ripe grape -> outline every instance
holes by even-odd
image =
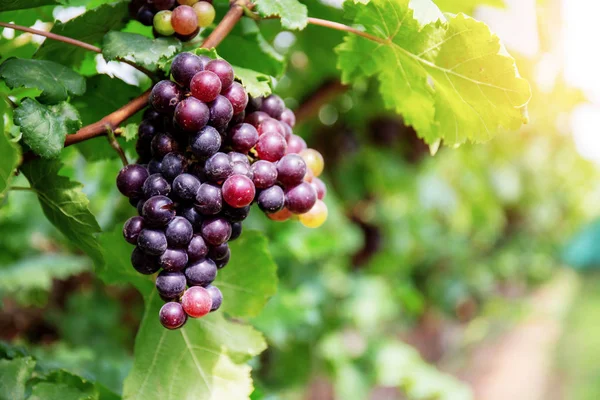
[[[270,214],[275,213],[283,209],[285,202],[285,196],[284,192],[282,188],[278,186],[273,186],[263,190],[259,194],[257,200],[258,207],[264,212]]]
[[[185,291],[182,297],[181,302],[183,309],[187,315],[193,318],[199,318],[209,313],[212,307],[212,301],[211,296],[207,290],[202,287],[192,287]]]
[[[155,285],[159,294],[160,294],[162,298],[169,299],[174,299],[179,297],[185,291],[186,285],[186,279],[185,275],[181,272],[177,271],[163,271],[158,274],[155,283]]]
[[[256,129],[251,125],[247,123],[243,123],[237,125],[230,129],[229,134],[229,141],[233,149],[238,152],[243,153],[248,153],[256,144],[259,138],[259,135]]]
[[[278,161],[277,165],[278,181],[285,187],[294,186],[302,182],[303,179],[306,174],[307,168],[303,158],[296,154],[287,154]]]
[[[175,4],[175,0],[152,0],[152,4],[155,10],[159,11],[164,10],[168,10],[172,8]]]
[[[180,216],[176,216],[168,223],[165,230],[165,234],[167,242],[170,247],[178,248],[183,247],[187,247],[193,235],[193,228],[190,222],[186,219]]]
[[[277,168],[275,164],[264,160],[260,160],[251,165],[251,171],[253,175],[253,182],[256,188],[260,189],[264,189],[272,186],[276,184],[277,178]]]
[[[234,72],[232,67],[226,60],[216,59],[212,60],[206,64],[205,69],[206,70],[214,72],[219,78],[222,84],[222,90],[225,90],[231,86],[234,80]]]
[[[231,225],[226,219],[217,217],[218,218],[213,218],[203,221],[201,228],[201,232],[202,236],[208,244],[215,246],[219,245],[225,242],[230,238],[231,234]]]
[[[217,273],[217,269],[216,265],[212,259],[208,258],[203,258],[192,264],[188,266],[185,270],[185,275],[189,286],[205,286],[211,283],[216,277]]]
[[[242,232],[242,223],[240,222],[235,222],[231,224],[232,230],[232,232],[229,241],[233,241],[240,237],[240,236]]]
[[[317,200],[313,207],[307,212],[299,215],[299,221],[305,226],[311,228],[316,228],[320,226],[324,223],[328,216],[328,212],[326,204],[322,200]]]
[[[195,132],[206,126],[211,116],[211,112],[206,104],[194,97],[188,97],[176,106],[174,118],[175,123],[184,130],[190,132]]]
[[[210,311],[212,312],[217,310],[221,306],[223,298],[223,296],[221,292],[217,287],[212,285],[208,285],[206,288],[207,292],[210,294],[212,306]]]
[[[202,71],[195,74],[191,80],[190,87],[192,96],[204,102],[210,102],[216,99],[221,91],[221,82],[218,76],[214,72],[208,71]]]
[[[233,82],[231,86],[227,89],[223,90],[221,94],[229,100],[232,105],[234,114],[238,114],[243,112],[248,102],[248,95],[246,91],[242,85],[237,82]]]
[[[216,260],[215,262],[217,269],[221,269],[225,267],[229,262],[230,258],[230,253],[226,253],[228,254],[223,258],[219,260]]]
[[[231,223],[240,222],[244,220],[248,217],[250,210],[250,206],[248,206],[237,208],[232,207],[225,203],[222,210],[221,214]]]
[[[279,119],[281,115],[285,108],[285,105],[282,99],[276,95],[272,94],[267,97],[263,99],[261,106],[261,110],[271,116],[272,118]]]
[[[297,135],[292,134],[287,140],[287,145],[286,154],[297,154],[301,152],[307,148],[307,145],[303,138]]]
[[[177,176],[173,181],[173,191],[179,200],[186,201],[194,201],[201,184],[199,180],[194,176],[188,173],[184,173]]]
[[[253,176],[252,172],[250,170],[250,166],[243,162],[234,162],[230,165],[232,165],[232,175],[236,174],[245,176],[252,180]]]
[[[201,213],[205,215],[213,215],[218,213],[221,211],[223,204],[223,200],[221,188],[219,186],[209,183],[202,183],[197,193],[196,198],[195,208]]]
[[[182,271],[186,266],[188,262],[188,255],[186,251],[182,249],[172,249],[168,248],[159,258],[160,265],[164,270],[169,271]]]
[[[211,181],[215,182],[219,182],[224,180],[231,175],[232,167],[228,156],[225,153],[219,152],[208,158],[205,164],[205,174],[207,178]]]
[[[256,147],[257,154],[260,159],[274,162],[279,160],[285,153],[287,144],[283,136],[276,133],[269,132],[264,134],[260,136],[258,141]]]
[[[182,94],[180,87],[175,83],[169,80],[163,80],[155,84],[151,92],[149,100],[153,108],[160,113],[165,114],[172,114],[175,110],[175,108],[181,99]]]
[[[146,198],[149,198],[153,196],[160,195],[166,196],[170,193],[171,189],[171,185],[164,179],[160,173],[156,173],[149,176],[145,181],[143,187],[143,193]]]
[[[157,33],[163,36],[172,36],[175,32],[172,25],[172,12],[168,10],[163,10],[156,13],[153,19],[153,27]]]
[[[210,26],[213,22],[215,18],[216,12],[212,4],[206,1],[201,1],[193,5],[193,8],[196,13],[198,20],[198,25],[203,28]]]
[[[285,131],[283,125],[278,121],[272,118],[267,118],[259,124],[257,129],[259,136],[269,132],[273,132],[285,137]]]
[[[296,122],[296,118],[294,112],[287,108],[285,109],[284,109],[280,116],[280,120],[288,125],[293,128],[294,127]]]
[[[223,184],[222,191],[223,199],[231,206],[237,208],[248,206],[254,198],[255,194],[255,186],[249,178],[243,175],[239,175],[231,175]]]
[[[213,260],[219,260],[225,258],[229,252],[229,247],[227,243],[223,243],[223,244],[216,246],[212,246],[209,250],[209,257]]]
[[[201,58],[189,52],[182,52],[175,57],[171,65],[171,75],[176,82],[185,87],[189,87],[192,79],[195,74],[203,70],[204,64]]]
[[[316,191],[318,200],[323,200],[326,194],[326,186],[324,182],[321,179],[314,177],[311,181],[310,183]]]
[[[239,152],[238,152],[233,151],[228,153],[228,156],[232,164],[233,163],[239,163],[237,162],[243,163],[250,167],[250,162],[247,155]]]
[[[184,325],[187,319],[187,316],[181,304],[177,302],[166,302],[161,308],[159,312],[159,318],[162,325],[166,328],[172,330],[177,329]]]
[[[217,130],[211,126],[206,126],[194,135],[191,138],[190,142],[191,150],[197,158],[206,158],[211,156],[218,152],[218,151],[221,146],[221,137]]]
[[[317,151],[313,149],[307,149],[300,152],[300,156],[305,160],[307,167],[311,169],[313,173],[316,177],[320,176],[324,168],[324,161],[322,155]]]
[[[192,206],[190,207],[186,207],[182,208],[178,211],[178,215],[179,215],[187,219],[191,223],[193,228],[195,232],[199,230],[204,217]]]
[[[183,35],[188,35],[194,32],[198,27],[198,18],[193,8],[187,5],[180,5],[172,11],[171,23],[173,28],[176,33]]]
[[[224,131],[227,127],[233,116],[233,108],[231,104],[227,98],[221,95],[217,95],[214,101],[209,103],[210,117],[209,121],[210,125],[219,131]]]
[[[126,241],[131,244],[137,244],[137,239],[140,233],[144,228],[144,219],[139,216],[134,216],[127,220],[123,228],[123,235]]]
[[[146,253],[150,255],[158,256],[165,252],[167,248],[167,241],[165,235],[162,231],[158,230],[150,229],[143,229],[138,236],[138,247]]]
[[[160,173],[162,165],[162,162],[155,159],[152,159],[148,164],[148,171],[151,175],[152,174]]]
[[[164,226],[175,217],[175,213],[173,201],[166,196],[158,195],[150,198],[143,204],[142,214],[145,219],[145,222],[152,226]]]
[[[158,271],[160,268],[157,257],[146,253],[141,249],[139,247],[135,247],[132,253],[131,258],[131,263],[134,268],[140,273],[146,275],[150,275]]]
[[[267,114],[258,110],[247,115],[245,121],[246,122],[252,125],[256,128],[258,128],[262,122],[270,118],[271,117]]]
[[[314,205],[317,199],[317,195],[315,190],[308,182],[303,182],[287,190],[286,195],[286,208],[293,213],[298,214],[302,214],[308,212]]]
[[[144,6],[140,7],[136,15],[136,19],[146,26],[152,26],[155,14],[155,12],[148,6],[146,5],[142,5]]]
[[[130,164],[121,169],[116,180],[117,187],[122,194],[130,198],[142,196],[142,188],[145,181],[148,178],[149,174],[146,168],[140,165],[134,164]]]
[[[187,35],[183,35],[178,33],[175,33],[175,37],[180,40],[180,41],[185,42],[189,41],[196,37],[200,31],[200,27],[197,27],[193,32]]]
[[[194,235],[188,245],[187,252],[188,258],[190,262],[194,262],[203,259],[207,255],[208,251],[208,247],[205,242],[201,235]]]
[[[163,159],[161,166],[161,172],[164,178],[169,181],[173,181],[177,176],[181,174],[186,170],[187,166],[187,160],[183,154],[173,152],[166,155]]]

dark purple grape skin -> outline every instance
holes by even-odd
[[[285,104],[281,98],[276,95],[272,94],[267,97],[263,99],[261,106],[261,111],[265,112],[273,118],[280,119],[281,115],[285,108]]]
[[[119,173],[116,180],[117,187],[120,192],[127,197],[132,198],[142,196],[142,188],[145,181],[149,175],[148,170],[143,166],[135,164],[131,164],[122,168]]]
[[[208,71],[201,71],[194,75],[190,83],[190,88],[192,96],[204,102],[209,102],[214,101],[221,91],[221,82],[218,76],[214,72]]]
[[[270,132],[278,134],[285,138],[285,129],[283,124],[277,120],[272,118],[269,118],[261,122],[257,129],[259,136]]]
[[[170,299],[174,299],[179,297],[185,290],[186,286],[186,279],[185,275],[181,272],[177,271],[161,271],[156,278],[155,285],[158,292],[162,298]]]
[[[142,5],[144,6],[140,7],[136,15],[136,19],[144,25],[147,26],[152,26],[153,24],[153,20],[155,13],[151,8],[146,5]]]
[[[208,122],[212,115],[212,110],[203,102],[193,97],[189,97],[177,104],[174,113],[174,121],[177,126],[186,131],[191,132],[196,132],[203,128]]]
[[[135,270],[142,274],[147,275],[155,274],[160,268],[157,257],[148,254],[138,247],[133,250],[131,257],[131,263]]]
[[[143,216],[143,207],[145,203],[145,200],[141,199],[137,201],[136,207],[138,214],[138,215]]]
[[[138,138],[136,144],[136,151],[140,157],[147,158],[151,158],[152,154],[151,149],[151,143],[153,138],[156,134],[156,128],[151,122],[147,121],[142,121],[138,129]]]
[[[152,4],[154,9],[158,11],[164,10],[168,10],[172,9],[176,2],[176,0],[152,0],[151,2]]]
[[[288,108],[284,109],[280,116],[280,120],[285,123],[289,126],[293,128],[294,127],[296,122],[296,118],[294,112]]]
[[[173,152],[168,154],[163,158],[161,166],[161,172],[164,178],[168,181],[172,182],[177,176],[181,174],[186,170],[187,166],[187,160],[183,154]]]
[[[257,154],[259,158],[265,160],[274,162],[280,160],[285,154],[287,144],[284,137],[276,133],[272,132],[268,132],[260,136],[256,148]]]
[[[182,52],[175,57],[171,65],[171,74],[174,80],[182,86],[189,88],[191,80],[195,74],[203,70],[204,68],[204,64],[201,58],[189,52]]]
[[[182,305],[177,302],[168,302],[163,305],[159,312],[159,319],[162,325],[166,328],[172,330],[177,329],[184,325],[187,320],[187,316],[183,309]]]
[[[242,232],[242,223],[240,222],[235,222],[231,224],[232,228],[232,232],[230,237],[229,242],[233,241],[240,237],[240,236]]]
[[[251,113],[246,116],[245,122],[250,124],[254,126],[254,127],[258,129],[258,128],[262,122],[269,118],[271,118],[267,113],[260,111],[256,111]]]
[[[230,206],[225,203],[222,210],[221,214],[231,223],[240,222],[244,220],[248,217],[250,210],[250,206],[241,207],[239,208],[235,208]]]
[[[235,163],[240,162],[245,164],[250,167],[250,162],[247,155],[239,152],[238,152],[233,151],[228,153],[228,156],[231,162],[231,163]]]
[[[206,289],[210,295],[212,300],[211,312],[213,312],[219,309],[222,303],[223,297],[223,296],[221,292],[217,287],[212,285],[207,285]]]
[[[206,126],[191,137],[190,143],[191,151],[197,157],[201,159],[207,158],[217,153],[221,145],[221,137],[218,131],[211,126]]]
[[[165,133],[159,133],[152,139],[151,144],[151,148],[153,157],[157,160],[161,160],[167,154],[178,151],[179,147],[178,143],[172,135]]]
[[[253,177],[253,173],[252,173],[249,165],[243,162],[233,162],[232,165],[232,176],[237,174],[238,175],[242,175],[248,177],[251,181]]]
[[[231,86],[234,80],[234,72],[232,67],[227,61],[218,59],[216,60],[212,60],[205,65],[205,70],[212,71],[218,76],[221,81],[222,86],[222,90],[225,90]]]
[[[211,58],[205,55],[200,55],[198,56],[201,62],[202,62],[203,70],[206,69],[206,65],[212,60]],[[207,0],[203,0],[205,1]],[[212,4],[212,1],[211,2]]]
[[[195,207],[197,211],[204,215],[213,215],[218,213],[221,211],[223,204],[223,199],[221,189],[219,186],[209,183],[203,183],[200,187],[197,193]]]
[[[307,171],[307,167],[305,162],[302,157],[296,154],[289,154],[282,157],[277,164],[278,181],[285,187],[289,187],[294,186],[302,182]]]
[[[230,251],[227,243],[222,243],[221,245],[215,246],[211,246],[208,254],[210,258],[216,261],[225,258]]]
[[[168,248],[159,258],[160,265],[164,270],[169,271],[182,271],[186,266],[188,262],[188,256],[186,250],[182,249],[172,249]]]
[[[216,260],[215,263],[217,267],[217,269],[221,269],[223,268],[229,263],[230,259],[230,253],[228,253],[225,257],[219,260]]]
[[[242,112],[235,114],[235,112],[229,124],[230,128],[231,127],[244,122],[245,120],[245,111],[242,111]]]
[[[218,95],[215,100],[208,104],[210,112],[209,124],[219,131],[221,132],[226,129],[233,116],[233,108],[231,104],[227,98],[221,95]]]
[[[244,111],[246,106],[248,102],[248,95],[246,91],[242,85],[237,82],[233,82],[231,86],[220,93],[229,100],[232,105],[234,115],[238,114]]]
[[[198,27],[191,33],[186,35],[175,32],[174,36],[178,39],[183,42],[185,42],[189,41],[193,39],[197,36],[200,31],[200,27]],[[202,0],[205,1],[207,0]]]
[[[202,222],[204,218],[193,206],[186,206],[178,209],[178,214],[188,220],[191,224],[193,228],[194,232],[200,231],[199,230]]]
[[[205,174],[208,179],[213,182],[219,182],[224,180],[231,175],[232,171],[232,167],[228,156],[225,153],[219,152],[208,158],[205,164]]]
[[[287,141],[293,135],[293,131],[291,127],[287,124],[282,122],[280,122],[280,125],[283,127],[284,131],[284,137],[286,140]]]
[[[252,164],[251,169],[253,176],[253,182],[257,189],[265,189],[270,187],[274,185],[277,181],[277,168],[275,164],[268,161],[263,160],[259,160]]]
[[[289,138],[286,139],[287,143],[286,154],[297,154],[306,149],[307,145],[303,138],[297,135],[292,134]]]
[[[165,234],[167,242],[169,247],[176,248],[186,248],[193,235],[193,228],[190,222],[186,218],[179,216],[175,216],[167,225],[165,230]]]
[[[144,110],[142,118],[145,122],[156,122],[161,120],[162,116],[162,115],[155,110],[149,107]]]
[[[158,195],[166,196],[170,193],[171,189],[171,185],[163,178],[161,174],[157,173],[149,176],[144,183],[143,188],[144,197],[149,198]]]
[[[202,236],[209,245],[215,246],[219,245],[228,241],[231,235],[231,225],[226,219],[217,217],[208,219],[202,222],[201,231]]]
[[[195,200],[196,196],[201,184],[199,180],[194,176],[188,173],[184,173],[177,176],[173,181],[173,192],[177,199],[186,202],[190,202]]]
[[[195,262],[202,259],[207,255],[209,250],[207,245],[202,236],[198,234],[193,236],[187,248],[187,253],[189,262]]]
[[[153,174],[160,173],[162,164],[162,162],[158,160],[154,159],[152,159],[148,164],[148,170],[150,174]]]
[[[248,113],[252,113],[260,110],[262,103],[263,98],[262,97],[258,97],[254,98],[250,96],[249,97],[248,105],[246,107],[246,112]]]
[[[245,123],[237,125],[230,129],[228,138],[232,148],[237,152],[243,153],[247,153],[255,146],[258,141],[259,137],[258,132],[251,124]]]
[[[175,213],[173,201],[166,196],[158,195],[150,198],[143,204],[142,214],[147,224],[151,226],[164,226],[175,217]]]
[[[206,286],[210,284],[216,277],[217,273],[217,269],[216,265],[212,259],[208,258],[204,258],[191,264],[185,269],[185,275],[187,279],[187,283],[190,287],[193,286]]]
[[[137,239],[140,233],[144,228],[144,219],[139,216],[135,216],[128,219],[124,225],[123,230],[123,235],[126,241],[131,244],[137,244]]]
[[[164,253],[167,248],[167,241],[165,235],[162,231],[158,230],[150,229],[143,229],[139,235],[137,244],[139,248],[149,255],[158,256]]]
[[[170,115],[174,113],[176,108],[182,97],[182,92],[180,87],[175,83],[169,80],[162,80],[155,85],[152,90],[149,98],[151,106],[159,113]]]
[[[286,208],[293,213],[298,214],[302,214],[307,212],[315,205],[317,198],[317,194],[315,189],[307,182],[303,182],[298,185],[287,190],[285,195],[286,199],[285,204]]]
[[[285,196],[284,192],[282,188],[278,186],[272,186],[272,187],[265,189],[261,191],[257,198],[257,202],[258,206],[263,212],[268,213],[274,213],[281,210],[285,205]]]

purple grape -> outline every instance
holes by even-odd
[[[243,162],[233,162],[232,165],[232,176],[235,175],[241,175],[247,177],[248,177],[251,181],[253,177],[253,173],[252,173],[249,165]]]
[[[285,105],[282,99],[276,95],[272,94],[262,100],[261,111],[265,112],[271,116],[272,118],[279,119],[285,108]]]
[[[157,112],[170,115],[174,113],[176,107],[180,101],[182,96],[182,92],[179,86],[175,83],[169,80],[162,80],[153,87],[149,99],[152,106]]]
[[[160,173],[162,166],[162,162],[158,160],[154,159],[152,159],[148,164],[148,170],[150,174],[153,174]]]
[[[261,111],[256,111],[251,113],[246,116],[245,122],[250,124],[254,126],[254,127],[258,129],[258,128],[262,122],[270,118],[268,114]]]
[[[203,183],[200,187],[197,193],[195,206],[196,210],[205,215],[213,215],[218,213],[221,211],[223,204],[223,200],[221,188],[219,186],[209,183]]]
[[[221,95],[218,95],[215,100],[209,103],[210,117],[209,121],[210,125],[219,131],[224,131],[227,127],[233,116],[233,108],[231,104],[227,98]]]
[[[285,131],[284,124],[275,119],[271,118],[267,118],[258,125],[257,131],[260,136],[267,133],[275,133],[280,135],[285,138]]]
[[[231,226],[229,222],[223,218],[216,217],[218,218],[211,218],[203,221],[201,228],[201,232],[202,236],[208,244],[215,246],[219,245],[223,243],[227,242],[231,235]]]
[[[159,195],[150,198],[143,204],[142,214],[145,219],[145,222],[152,226],[163,226],[172,220],[175,216],[174,204],[173,204],[172,200],[165,196]]]
[[[228,153],[228,156],[231,162],[231,163],[235,163],[240,162],[245,164],[250,167],[250,162],[247,155],[239,152],[238,152],[233,151]]]
[[[136,19],[144,25],[147,26],[152,26],[155,13],[149,6],[145,5],[141,6],[143,7],[140,7],[136,15]]]
[[[161,174],[157,173],[149,176],[144,183],[143,188],[144,197],[148,198],[158,195],[166,196],[171,192],[171,187],[169,183],[163,178]]]
[[[175,32],[174,36],[178,39],[183,42],[186,42],[191,40],[197,36],[200,31],[200,27],[198,27],[191,33],[186,35]],[[205,1],[207,0],[203,0],[201,1]]]
[[[243,111],[241,112],[233,115],[233,116],[229,124],[229,127],[231,127],[239,124],[244,122],[245,120],[245,112]]]
[[[142,121],[138,129],[138,138],[136,144],[136,151],[140,157],[147,158],[145,159],[151,158],[152,154],[151,149],[151,142],[153,138],[156,134],[156,129],[150,122],[146,121]]]
[[[165,252],[167,248],[167,241],[165,235],[162,231],[150,229],[145,229],[140,232],[138,239],[138,247],[146,253],[150,255],[158,256]]]
[[[280,120],[285,123],[289,126],[293,128],[294,127],[296,122],[296,118],[294,112],[288,108],[284,109],[280,116]]]
[[[204,102],[211,102],[215,100],[221,91],[221,82],[218,76],[214,72],[208,71],[201,71],[194,75],[190,83],[191,95]]]
[[[179,200],[186,201],[194,201],[201,184],[199,180],[194,176],[188,173],[184,173],[177,176],[173,181],[173,192]]]
[[[203,259],[208,253],[208,247],[205,242],[201,235],[193,235],[192,239],[188,245],[187,252],[188,258],[190,262],[194,262]]]
[[[285,205],[285,196],[284,192],[282,188],[278,186],[272,186],[272,187],[265,189],[261,191],[257,198],[257,202],[258,206],[263,212],[268,213],[274,213],[282,210]]]
[[[162,115],[152,108],[149,108],[149,107],[144,110],[142,118],[145,122],[157,122],[162,120]]]
[[[123,230],[123,235],[126,241],[131,244],[137,244],[137,239],[140,233],[144,228],[144,219],[139,216],[135,216],[128,219],[124,225]]]
[[[208,179],[213,182],[219,182],[224,180],[231,175],[232,171],[232,167],[228,156],[225,153],[219,152],[212,156],[206,161],[205,166],[205,174]]]
[[[190,222],[186,219],[180,216],[177,216],[171,220],[166,227],[165,232],[166,239],[169,247],[178,248],[185,248],[189,243],[193,235],[193,228]]]
[[[240,222],[244,220],[248,217],[250,210],[250,206],[248,206],[237,208],[232,207],[227,204],[224,204],[221,214],[231,223]]]
[[[233,149],[237,152],[243,153],[247,153],[255,146],[258,141],[259,137],[258,132],[255,127],[247,123],[242,123],[231,128],[229,132],[229,141]]]
[[[302,214],[307,212],[315,205],[317,198],[316,190],[307,182],[303,182],[298,185],[290,189],[288,189],[285,195],[286,199],[285,204],[287,209],[293,213],[298,214]]]
[[[212,259],[208,258],[204,258],[188,266],[185,270],[185,276],[187,279],[187,283],[190,287],[195,286],[206,286],[210,284],[216,277],[217,273],[217,269],[216,265]]]
[[[168,302],[163,305],[159,312],[159,318],[162,325],[166,328],[172,330],[177,329],[184,325],[187,319],[187,316],[183,309],[182,305],[177,302]]]
[[[117,177],[116,182],[118,190],[124,195],[130,198],[142,196],[142,187],[149,174],[146,168],[140,165],[134,164],[130,164],[121,169]]]
[[[179,210],[178,214],[188,220],[191,224],[195,232],[199,231],[201,224],[203,220],[203,216],[193,207],[184,207]]]
[[[140,273],[146,275],[150,275],[158,271],[160,268],[157,257],[148,254],[138,247],[135,247],[132,253],[131,258],[131,263],[134,268]]]
[[[160,296],[164,299],[175,299],[181,296],[185,290],[186,286],[186,279],[185,275],[181,272],[177,271],[161,271],[158,275],[156,279],[155,285]]]
[[[187,159],[182,154],[173,152],[168,154],[163,158],[161,166],[161,172],[164,178],[168,181],[173,181],[177,176],[181,174],[186,170],[187,166]]]
[[[177,105],[174,114],[174,122],[182,129],[189,132],[195,132],[206,126],[212,116],[212,112],[206,104],[199,100],[193,97],[188,97]]]
[[[278,181],[285,187],[289,187],[294,186],[302,182],[307,171],[307,167],[302,157],[296,154],[289,154],[284,156],[278,161],[277,165]]]
[[[273,162],[277,161],[283,157],[285,153],[287,145],[284,137],[276,133],[272,132],[268,132],[260,136],[256,148],[257,154],[260,159],[269,161]]]
[[[217,269],[221,269],[223,268],[229,263],[230,259],[230,253],[228,253],[225,257],[219,260],[216,260],[215,263],[217,267]]]
[[[210,295],[212,300],[211,312],[218,310],[222,304],[223,296],[221,292],[217,287],[212,285],[207,285],[206,289]]]
[[[162,160],[165,155],[169,153],[178,151],[179,145],[173,136],[169,134],[165,133],[159,133],[152,139],[151,144],[151,148],[153,157],[158,160]]]
[[[242,85],[237,82],[233,82],[231,86],[225,90],[222,91],[223,96],[224,96],[229,100],[232,105],[234,115],[238,114],[243,112],[248,102],[248,95],[246,91]]]
[[[205,70],[212,71],[218,76],[221,81],[222,86],[222,90],[225,90],[231,86],[234,80],[234,72],[231,66],[227,61],[218,59],[216,60],[212,60],[205,65]]]
[[[288,139],[287,137],[287,143],[286,154],[297,154],[306,149],[307,145],[303,138],[297,135],[292,134]]]
[[[277,168],[275,164],[264,160],[260,160],[251,165],[251,171],[253,175],[253,182],[257,189],[263,189],[268,188],[274,185],[277,181]]]
[[[208,253],[210,258],[216,261],[216,260],[220,260],[226,257],[230,251],[229,247],[227,243],[222,243],[221,245],[215,246],[211,246]]]
[[[176,2],[175,0],[152,0],[151,3],[153,4],[153,8],[158,11],[164,10],[168,10],[172,9]]]
[[[197,157],[201,159],[207,158],[217,153],[221,145],[221,137],[218,131],[211,126],[206,126],[199,131],[195,135],[191,137],[190,144],[192,153]]]
[[[188,256],[186,251],[182,249],[173,249],[167,248],[167,250],[160,256],[159,261],[161,267],[168,271],[182,271],[186,266],[188,262]]]
[[[204,64],[201,58],[189,52],[182,52],[175,57],[171,65],[171,73],[174,80],[181,85],[189,88],[191,80],[195,74],[203,70],[204,68]]]

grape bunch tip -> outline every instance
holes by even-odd
[[[242,222],[248,215],[254,202],[271,220],[284,221],[296,216],[305,227],[315,228],[324,223],[327,217],[327,207],[323,201],[327,188],[319,176],[323,170],[323,158],[318,151],[308,148],[304,140],[292,132],[296,117],[278,95],[251,99],[242,85],[234,80],[234,71],[227,61],[182,52],[174,58],[171,68],[172,80],[163,80],[154,85],[138,131],[136,148],[139,158],[136,164],[127,165],[119,173],[116,180],[119,191],[128,198],[139,214],[126,221],[123,228],[124,239],[135,246],[130,262],[138,272],[149,275],[157,272],[156,289],[165,303],[159,313],[160,322],[166,329],[177,329],[184,325],[188,318],[198,318],[218,309],[223,301],[222,292],[213,284],[219,270],[227,265],[231,256],[228,243],[242,234]]]

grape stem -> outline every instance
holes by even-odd
[[[108,127],[106,128],[108,141],[110,145],[118,154],[122,162],[124,167],[128,165],[129,164],[126,156],[122,148],[117,140],[115,136],[115,130],[111,129]]]
[[[347,25],[332,21],[318,18],[308,17],[306,21],[310,24],[324,27],[336,30],[352,33],[370,40],[378,43],[387,44],[389,43],[389,39],[385,39],[380,37],[375,36]]]
[[[46,37],[50,39],[76,46],[95,53],[102,54],[101,48],[92,45],[78,40],[49,32],[9,23],[0,22],[0,26],[3,27]],[[155,74],[143,67],[138,65],[131,61],[121,58],[117,58],[118,61],[128,64],[146,75],[154,81],[158,80]]]

